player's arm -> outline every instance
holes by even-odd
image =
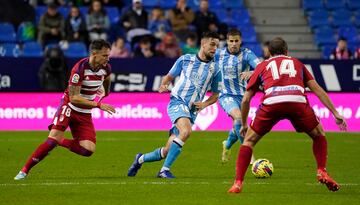
[[[345,130],[347,129],[347,125],[346,122],[343,117],[339,114],[328,95],[327,94],[319,85],[315,80],[310,80],[306,82],[307,87],[313,92],[315,93],[315,94],[326,107],[331,111],[334,116],[336,120],[336,124],[338,124],[341,130]]]
[[[160,94],[161,93],[168,91],[168,87],[171,81],[172,82],[174,79],[174,77],[169,74],[167,74],[162,80],[161,84],[158,90]]]
[[[243,126],[247,126],[247,121],[249,113],[250,107],[250,102],[253,97],[255,94],[255,92],[251,89],[246,91],[243,97],[241,105],[241,118],[242,124]]]
[[[241,80],[245,80],[245,81],[249,80],[254,71],[254,70],[256,67],[260,62],[260,61],[257,57],[252,51],[248,51],[249,53],[247,54],[248,62],[249,67],[250,65],[250,69],[249,71],[241,72],[240,74],[240,78]]]
[[[194,106],[195,105],[197,111],[200,112],[200,111],[208,106],[209,106],[213,104],[218,100],[219,94],[218,92],[213,92],[212,94],[206,101],[202,102],[194,102]]]
[[[70,101],[73,105],[78,106],[84,107],[89,109],[94,108],[99,108],[110,113],[115,113],[115,109],[110,105],[88,100],[82,97],[81,96],[80,94],[81,86],[69,85],[69,97]]]
[[[108,96],[110,92],[111,80],[110,76],[108,76],[103,82],[103,84],[100,89],[99,89],[97,93],[100,98],[98,101],[101,102],[104,98]]]

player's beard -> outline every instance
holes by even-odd
[[[214,54],[212,54],[209,52],[210,53],[206,53],[205,56],[208,61],[212,60],[214,56]]]

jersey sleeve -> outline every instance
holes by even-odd
[[[173,77],[179,76],[182,70],[182,65],[184,60],[184,56],[182,56],[178,58],[170,70],[168,74],[169,74]]]
[[[260,64],[255,70],[253,74],[251,76],[247,85],[246,91],[247,90],[251,90],[255,91],[255,92],[259,90],[259,86],[261,85],[261,77],[262,65]]]
[[[82,63],[76,63],[71,72],[71,74],[69,80],[69,85],[74,86],[81,86],[83,79],[84,75],[83,74]]]
[[[303,82],[305,83],[311,80],[314,80],[314,77],[312,75],[306,67],[306,66],[302,64],[303,68]]]
[[[220,70],[218,70],[218,71],[215,75],[211,85],[211,91],[215,93],[219,93],[221,89],[221,85],[222,79]]]
[[[249,66],[250,64],[250,69],[251,71],[255,70],[256,67],[260,62],[259,58],[257,57],[253,51],[249,50],[247,52],[247,59]]]

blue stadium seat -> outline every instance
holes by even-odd
[[[79,9],[81,14],[85,17],[88,13],[89,7],[87,6],[80,6]]]
[[[323,1],[319,0],[303,0],[303,7],[305,11],[312,10],[320,9],[324,9]]]
[[[261,57],[263,54],[261,45],[257,43],[244,43],[244,45],[242,45],[242,47],[247,48],[254,52],[257,57]]]
[[[58,12],[64,17],[65,20],[68,15],[69,15],[70,9],[71,8],[62,6],[58,8]]]
[[[359,28],[360,26],[360,10],[359,10],[355,13],[354,20],[355,25]]]
[[[214,9],[213,12],[218,16],[216,17],[220,20],[219,21],[223,22],[224,19],[228,18],[229,14],[227,10],[225,9],[221,9],[222,8],[218,9]]]
[[[119,11],[117,7],[105,7],[105,9],[109,18],[110,22],[110,24],[117,24],[119,20],[120,15]]]
[[[43,57],[43,50],[41,46],[38,42],[32,41],[34,42],[27,42],[23,44],[23,49],[22,56],[27,57]]]
[[[333,31],[332,29],[324,28],[319,28],[315,33],[315,41],[318,46],[321,46],[329,44],[335,44],[336,42],[335,36]]]
[[[19,26],[17,30],[17,41],[23,43],[23,42],[34,41],[35,39],[35,31],[36,29],[33,23],[31,22],[22,22]]]
[[[16,42],[16,36],[15,29],[13,25],[9,23],[0,23],[0,42]]]
[[[45,6],[36,6],[35,11],[36,19],[36,23],[37,25],[40,20],[40,17],[47,11],[47,7]]]
[[[336,44],[331,44],[333,45],[326,45],[322,46],[322,57],[325,59],[329,59],[332,52],[335,47],[336,49]]]
[[[351,22],[352,17],[352,13],[349,10],[345,9],[337,9],[339,10],[334,10],[332,14],[332,23],[335,27],[344,26],[351,26],[352,24],[352,20]]]
[[[341,37],[346,38],[350,45],[351,44],[355,44],[359,43],[360,38],[359,40],[358,33],[356,27],[352,26],[347,26],[349,27],[340,27],[338,30],[338,37]]]
[[[345,0],[326,0],[325,3],[325,7],[331,10],[335,9],[339,9],[347,7],[346,6]]]
[[[146,0],[142,2],[143,7],[148,8],[152,8],[158,6],[159,6],[159,0]]]
[[[250,16],[247,10],[248,9],[237,9],[235,10],[236,9],[232,10],[231,14],[231,18],[232,18],[236,26],[237,25],[243,25],[248,24],[252,21],[250,21]]]
[[[354,10],[360,9],[360,1],[358,0],[347,0],[347,5],[349,9]]]
[[[87,49],[85,44],[81,42],[72,42],[71,44],[70,42],[68,47],[64,52],[64,53],[66,57],[70,57],[79,58],[84,57],[88,55]]]
[[[6,43],[4,44],[0,44],[0,56],[3,57],[17,57],[21,54],[20,53],[19,45],[14,43]]]
[[[200,10],[199,9],[199,1],[197,0],[187,0],[187,6],[189,7],[194,11]],[[162,4],[161,5],[162,7]]]
[[[330,25],[329,15],[327,11],[325,10],[314,10],[313,12],[309,13],[309,24],[311,28],[315,28],[316,27]]]
[[[224,3],[226,8],[235,9],[239,9],[244,8],[244,5],[243,0],[224,0]]]
[[[161,7],[161,8],[166,9],[170,9],[175,7],[177,2],[177,0],[160,0],[160,3],[159,3]],[[188,6],[190,7],[189,2],[192,0],[188,0],[190,1],[187,1]]]
[[[209,6],[210,10],[216,9],[225,8],[225,6],[224,1],[218,0],[209,0]]]

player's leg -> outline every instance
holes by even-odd
[[[54,149],[56,147],[58,140],[59,140],[64,136],[64,132],[59,130],[53,129],[52,129],[46,141],[39,145],[29,158],[21,170],[18,174],[14,179],[16,180],[20,180],[25,179],[25,178],[31,169],[33,167],[46,157],[50,151]]]
[[[178,129],[179,133],[177,137],[172,140],[167,156],[164,162],[163,166],[158,174],[158,177],[165,178],[175,178],[169,171],[172,165],[177,158],[180,154],[183,146],[187,140],[190,136],[192,130],[191,127],[191,122],[189,118],[185,117],[182,117],[176,120],[176,128]]]

